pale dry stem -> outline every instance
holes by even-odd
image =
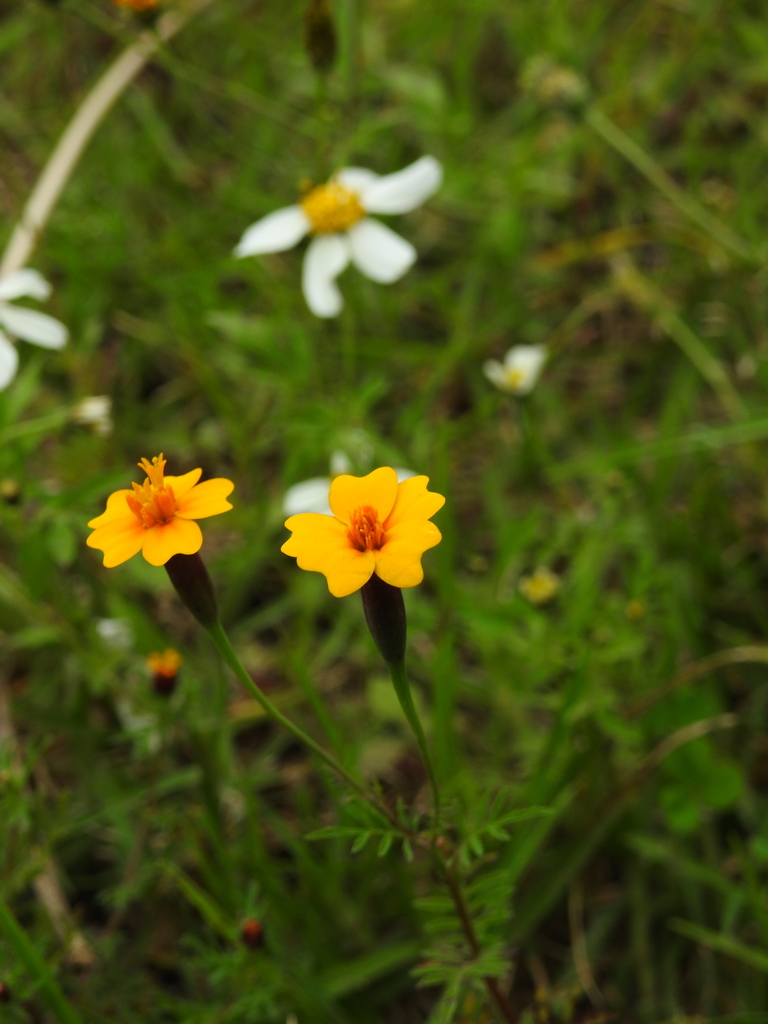
[[[27,263],[57,202],[79,159],[98,126],[116,101],[161,45],[170,40],[190,18],[210,4],[213,0],[189,0],[186,4],[168,12],[159,19],[155,31],[144,31],[119,56],[96,83],[79,106],[46,164],[28,200],[0,261],[0,279],[18,270]]]
[[[38,848],[31,852],[33,861],[42,862],[42,868],[32,881],[36,897],[46,912],[57,935],[65,948],[65,959],[73,968],[86,969],[95,965],[97,958],[91,946],[76,926],[73,914],[60,883],[56,862],[51,855]],[[4,675],[0,675],[0,747],[6,750],[14,774],[22,775],[23,771],[23,759],[21,746],[13,722],[8,681]],[[44,770],[40,771],[42,788],[48,788]],[[39,772],[35,769],[36,779]]]

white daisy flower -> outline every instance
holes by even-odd
[[[38,271],[26,268],[0,279],[0,324],[10,335],[49,349],[61,349],[66,343],[68,336],[67,327],[52,317],[23,307],[12,305],[9,301],[23,296],[41,300],[47,299],[51,292],[51,286]],[[18,365],[18,355],[15,345],[0,329],[0,390],[6,387],[15,377]]]
[[[338,315],[344,303],[335,281],[351,260],[364,275],[379,283],[391,283],[399,279],[416,260],[416,251],[410,243],[368,214],[395,214],[408,212],[426,201],[441,185],[443,168],[435,158],[426,155],[397,173],[381,176],[362,168],[343,168],[326,184],[315,187],[297,204],[269,214],[248,228],[235,249],[237,257],[284,251],[293,247],[307,234],[313,235],[304,259],[302,285],[305,298],[314,315],[326,318]]]
[[[512,348],[507,352],[503,363],[496,360],[487,360],[483,366],[483,371],[488,379],[499,389],[517,395],[528,395],[535,386],[548,354],[545,345],[520,345]]]
[[[313,478],[294,485],[286,491],[283,501],[283,512],[287,517],[302,513],[316,513],[328,515],[333,515],[329,503],[329,492],[333,478],[343,472],[348,472],[351,467],[347,467],[339,472],[334,472],[335,467],[332,460],[331,470],[333,477]],[[411,470],[399,468],[395,470],[399,483],[418,474]],[[335,456],[342,453],[334,453]]]

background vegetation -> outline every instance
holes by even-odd
[[[173,473],[196,467],[236,480],[235,511],[209,522],[203,551],[219,591],[226,623],[255,680],[342,759],[416,814],[430,803],[423,769],[354,598],[339,601],[280,552],[285,488],[327,471],[331,453],[342,449],[360,473],[380,463],[413,467],[449,499],[436,519],[445,541],[425,557],[426,583],[408,594],[409,664],[454,820],[485,951],[482,972],[497,975],[520,1021],[768,1021],[768,715],[765,449],[768,388],[765,263],[768,42],[763,5],[752,0],[445,0],[340,0],[334,8],[341,56],[323,88],[303,49],[304,0],[214,0],[142,74],[101,127],[61,200],[33,262],[56,286],[47,310],[69,325],[73,338],[61,355],[22,347],[22,372],[0,399],[0,628],[0,870],[2,895],[85,1022],[397,1022],[490,1020],[484,989],[471,985],[476,957],[453,934],[426,852],[304,838],[322,825],[354,826],[356,812],[337,783],[246,699],[173,593],[163,572],[138,559],[108,572],[83,540],[108,491],[136,478],[135,461],[163,450]],[[445,163],[445,184],[434,200],[394,225],[419,248],[418,265],[396,286],[377,286],[350,269],[340,281],[348,305],[339,321],[320,322],[300,296],[300,252],[237,261],[229,254],[247,225],[346,163],[392,172],[427,152]],[[141,26],[134,16],[97,0],[0,3],[0,209],[6,238],[58,134],[97,75]],[[552,356],[534,393],[523,403],[492,389],[481,364],[516,343],[548,343]],[[45,988],[6,938],[0,938],[1,1020],[45,1021]],[[151,689],[146,654],[173,645],[186,657],[176,693],[163,698]],[[73,403],[95,393],[113,397],[114,432],[104,437],[71,420]],[[539,565],[558,573],[561,589],[549,604],[531,605],[518,583]],[[487,822],[528,803],[552,808],[550,816],[487,830]],[[590,88],[583,103],[547,71],[539,57],[574,70]],[[264,943],[250,947],[239,934],[244,919],[259,920]],[[50,916],[52,876],[73,910]],[[659,166],[706,212],[688,212]],[[707,214],[738,235],[717,236]]]

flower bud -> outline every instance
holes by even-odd
[[[241,938],[244,944],[249,948],[253,949],[262,948],[264,941],[264,935],[262,923],[254,919],[246,919],[241,926]]]
[[[305,15],[304,37],[305,49],[316,71],[320,74],[327,74],[331,69],[335,61],[337,47],[336,32],[332,14],[328,0],[310,0]]]
[[[587,101],[589,90],[586,81],[572,69],[558,64],[547,55],[539,55],[530,59],[524,67],[520,79],[523,89],[534,94],[539,101],[548,106],[562,106],[576,108],[580,107]]]
[[[21,495],[21,489],[19,483],[14,479],[9,477],[0,481],[0,496],[5,503],[10,505],[14,505],[19,503]]]
[[[375,572],[361,590],[364,611],[367,624],[378,649],[387,665],[400,665],[404,662],[406,642],[407,622],[401,589],[386,583]]]
[[[173,648],[169,648],[163,652],[153,652],[147,658],[147,664],[152,674],[152,687],[157,696],[169,697],[175,690],[177,685],[179,670],[183,660],[180,654]]]
[[[165,568],[172,583],[183,603],[199,623],[206,629],[213,627],[218,621],[218,612],[215,594],[212,582],[200,555],[196,553],[191,555],[183,554],[175,554],[165,564]]]

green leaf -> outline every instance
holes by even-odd
[[[694,923],[674,918],[668,922],[668,926],[673,930],[713,950],[727,955],[759,970],[768,973],[768,953],[746,945],[731,937],[711,930]]]

